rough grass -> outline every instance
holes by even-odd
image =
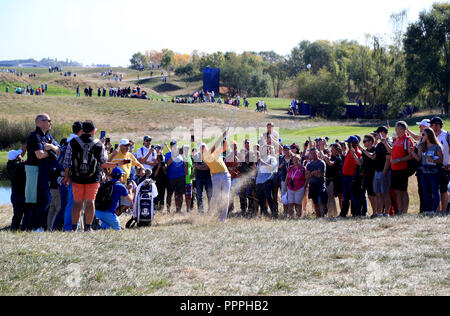
[[[421,218],[410,216],[394,219],[368,220],[316,220],[280,221],[232,219],[223,224],[218,224],[214,218],[196,215],[159,216],[155,227],[121,232],[97,232],[89,234],[57,233],[33,234],[0,232],[0,295],[17,295],[450,295],[449,254],[449,217]],[[9,219],[10,210],[3,208],[0,217],[2,223]]]

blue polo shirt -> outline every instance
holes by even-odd
[[[175,179],[183,177],[185,177],[185,172],[184,161],[182,160],[178,162],[174,161],[173,161],[171,165],[167,167],[167,175],[168,179]],[[165,158],[166,164],[172,157],[172,153],[170,152],[165,154]]]
[[[127,189],[123,183],[118,182],[116,183],[115,183],[113,187],[113,191],[111,200],[111,204],[110,208],[105,212],[115,213],[120,201],[120,197],[123,196],[125,197],[129,195],[129,193]]]

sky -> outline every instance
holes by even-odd
[[[217,51],[232,51],[236,52],[273,50],[280,54],[286,55],[302,40],[327,40],[334,41],[343,39],[354,40],[364,43],[366,34],[389,35],[391,31],[390,16],[404,9],[408,10],[408,22],[418,21],[419,12],[430,9],[434,0],[317,0],[313,1],[295,0],[229,0],[225,1],[207,0],[168,0],[164,1],[144,0],[0,0],[0,60],[34,58],[39,60],[43,58],[73,59],[86,65],[97,64],[110,64],[114,66],[127,66],[132,55],[139,51],[168,48],[180,53],[190,53],[194,50],[210,53]]]

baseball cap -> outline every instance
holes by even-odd
[[[125,174],[124,170],[123,169],[119,167],[115,167],[112,171],[111,174],[113,177],[117,177]]]
[[[443,120],[438,116],[436,116],[432,118],[430,122],[430,124],[440,124],[438,125],[443,126]]]
[[[430,127],[430,120],[428,119],[424,119],[420,122],[416,122],[416,125],[421,126]]]
[[[162,148],[161,145],[157,144],[156,144],[154,148],[158,150]]]
[[[347,143],[359,142],[358,138],[355,136],[350,136],[349,139],[346,140]]]
[[[22,154],[22,150],[12,150],[8,152],[8,160],[14,161],[15,160],[19,157],[18,156]]]
[[[152,138],[149,136],[144,136],[143,141],[145,142],[149,140],[152,141]]]
[[[388,132],[388,128],[384,126],[380,126],[379,128],[378,126],[378,129],[374,131],[374,132],[378,134],[379,133],[383,132],[387,134]]]
[[[290,147],[289,145],[285,145],[284,144],[283,149],[288,149],[289,151]]]
[[[171,141],[170,143],[170,147],[175,146],[173,145],[177,145],[177,141]]]
[[[120,146],[126,146],[130,144],[129,140],[127,139],[121,139],[120,142]]]

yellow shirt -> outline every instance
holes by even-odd
[[[123,154],[120,150],[116,155],[111,161],[113,163],[118,163],[124,160],[131,160],[131,163],[120,166],[126,174],[124,175],[123,180],[124,185],[127,181],[130,175],[132,166],[136,166],[140,165],[140,164],[133,154],[130,152],[125,153],[127,154]],[[113,154],[110,154],[109,157],[110,158]]]
[[[216,149],[212,155],[209,151],[205,151],[203,154],[203,160],[207,165],[209,167],[211,175],[215,174],[222,173],[228,173],[228,170],[223,160],[222,155],[220,150]]]

